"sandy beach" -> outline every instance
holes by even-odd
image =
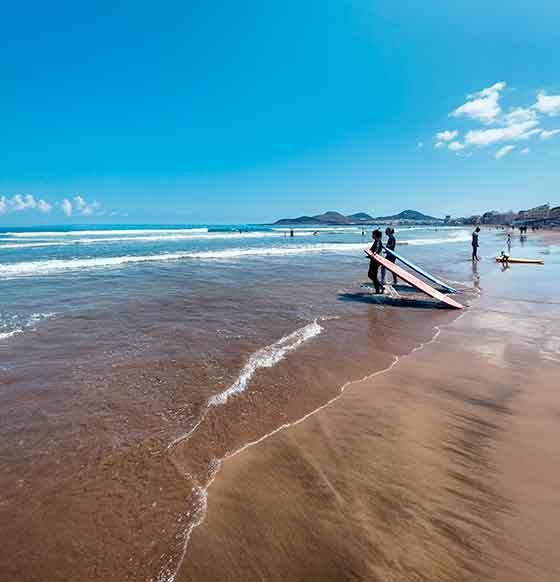
[[[560,408],[558,335],[554,330],[560,320],[560,304],[522,294],[526,271],[510,284],[519,285],[509,298],[501,297],[499,280],[481,289],[481,295],[468,312],[446,326],[421,349],[403,357],[386,372],[348,386],[341,398],[305,420],[226,460],[210,488],[206,520],[194,532],[177,580],[283,580],[439,580],[552,581],[560,579],[560,560],[556,550],[560,532],[560,486],[558,420]],[[532,272],[533,285],[538,285],[540,273]]]

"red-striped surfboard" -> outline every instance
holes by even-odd
[[[364,250],[368,257],[381,265],[401,279],[431,297],[453,308],[459,309],[463,309],[462,305],[450,297],[438,291],[396,264],[389,261],[384,257],[373,253],[368,249]]]

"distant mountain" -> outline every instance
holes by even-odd
[[[355,221],[364,222],[373,222],[375,221],[373,217],[366,213],[362,212],[357,212],[359,213],[352,214],[347,217],[351,220]]]
[[[375,222],[371,216],[365,213],[361,212],[347,216],[335,211],[329,211],[322,214],[313,216],[301,216],[297,218],[286,218],[278,220],[273,224],[278,225],[352,225],[361,224],[369,222]]]
[[[426,215],[418,211],[408,209],[403,211],[398,214],[389,216],[376,217],[376,221],[382,221],[389,220],[393,221],[400,220],[407,220],[427,222],[434,222],[443,221],[442,219]]]
[[[273,224],[278,225],[344,225],[377,224],[389,221],[415,221],[425,223],[434,223],[443,222],[443,220],[438,218],[427,215],[415,210],[406,209],[398,214],[389,216],[373,217],[366,213],[360,212],[347,216],[335,211],[329,211],[319,215],[311,216],[301,216],[297,218],[286,218],[278,220]]]
[[[334,224],[347,224],[351,222],[351,219],[338,212],[334,211],[328,211],[322,214],[312,217],[317,220],[321,223]]]

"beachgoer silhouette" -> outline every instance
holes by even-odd
[[[477,226],[473,232],[472,235],[472,261],[476,261],[480,260],[478,256],[479,239],[480,227]]]
[[[396,246],[396,242],[395,231],[393,227],[386,227],[385,234],[389,237],[385,246],[388,250],[394,250]],[[385,284],[386,272],[386,268],[382,265],[381,272],[381,285]],[[396,257],[391,253],[386,253],[386,257],[389,262],[396,263]],[[393,284],[396,285],[398,280],[397,276],[393,272]]]
[[[376,294],[382,294],[384,289],[378,278],[379,263],[371,258],[368,273],[368,277],[373,283],[375,288]],[[383,248],[382,241],[382,234],[380,230],[376,228],[372,233],[373,244],[370,249],[373,254],[380,254]]]

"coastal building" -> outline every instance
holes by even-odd
[[[512,211],[506,212],[490,211],[483,214],[481,220],[482,224],[487,225],[511,225],[516,216],[516,214]]]
[[[560,206],[556,206],[556,207],[551,208],[549,212],[549,216],[547,222],[549,224],[552,226],[560,226]]]
[[[519,212],[514,222],[515,224],[534,223],[545,222],[549,217],[550,210],[550,206],[548,203],[526,210],[519,211]]]

